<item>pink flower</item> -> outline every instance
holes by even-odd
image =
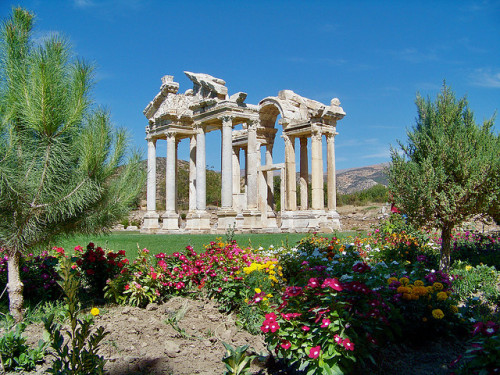
[[[321,328],[325,328],[329,326],[331,322],[329,319],[325,318],[323,318],[322,321]]]
[[[315,288],[319,286],[319,282],[317,278],[310,278],[308,282],[308,287],[311,288]]]
[[[313,359],[318,358],[320,354],[321,350],[321,346],[317,345],[319,346],[313,347],[311,348],[309,353],[309,357]]]
[[[354,351],[354,344],[348,339],[350,338],[345,338],[347,339],[344,339],[342,344],[346,350]]]
[[[310,329],[311,328],[305,325],[300,328],[305,332],[309,331]]]
[[[265,315],[265,319],[269,321],[276,321],[276,319],[277,317],[275,313],[270,313]]]
[[[279,324],[276,322],[274,322],[270,321],[269,324],[269,330],[274,333],[275,332],[280,328]]]
[[[291,342],[287,340],[284,340],[280,345],[282,348],[286,350],[290,348],[291,346]]]
[[[337,278],[328,278],[326,279],[325,279],[322,285],[322,289],[323,288],[329,287],[337,291],[342,291],[343,288]]]
[[[339,335],[335,334],[334,336],[334,340],[337,344],[342,345],[343,341],[343,340]]]

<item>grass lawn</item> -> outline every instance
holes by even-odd
[[[111,250],[125,250],[128,258],[134,259],[137,253],[137,247],[149,249],[153,255],[162,252],[169,254],[177,251],[182,252],[187,245],[191,245],[198,252],[204,251],[204,246],[219,237],[224,241],[226,240],[226,235],[202,234],[141,234],[137,232],[114,232],[109,235],[93,236],[81,235],[66,239],[62,239],[52,245],[62,247],[68,251],[79,245],[85,248],[89,242],[93,242],[96,246],[100,246]],[[271,244],[275,246],[288,245],[293,246],[301,239],[308,236],[308,233],[286,233],[282,234],[235,234],[234,238],[240,246],[245,247],[252,246],[254,249],[259,247],[268,248]],[[343,232],[336,234],[338,237],[342,236],[355,235],[355,232]],[[334,234],[325,234],[326,237],[332,237]]]

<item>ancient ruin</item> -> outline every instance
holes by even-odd
[[[141,231],[149,233],[223,233],[228,229],[245,232],[330,232],[340,228],[339,216],[336,210],[335,154],[334,143],[337,121],[346,116],[337,98],[332,99],[329,105],[305,98],[289,90],[280,91],[277,97],[266,97],[257,105],[245,104],[247,93],[239,92],[229,96],[225,81],[207,74],[184,72],[193,83],[193,88],[179,95],[179,84],[173,81],[173,76],[163,76],[160,91],[143,111],[149,122],[146,128],[148,148],[147,209]],[[206,151],[205,135],[212,131],[221,131],[221,171],[222,175],[221,204],[217,210],[215,224],[207,210],[206,201]],[[190,139],[189,206],[185,225],[181,228],[176,196],[177,190],[177,165],[178,143],[185,138]],[[156,209],[156,145],[159,139],[167,141],[166,169],[166,211],[160,215]],[[281,126],[285,152],[285,163],[273,164],[273,146],[276,142],[277,125]],[[275,173],[281,174],[281,209],[277,212],[274,203],[273,177]],[[326,137],[327,153],[327,171],[326,175],[327,199],[325,208],[322,136]],[[300,146],[299,180],[296,173],[296,139]],[[311,138],[311,173],[309,167],[308,142]],[[297,203],[297,180],[300,188],[300,207]],[[265,147],[265,160],[261,160],[261,150]],[[245,183],[241,189],[240,180],[243,176]],[[233,130],[240,123],[243,129]],[[311,188],[311,202],[307,197]],[[244,177],[240,170],[244,164]]]

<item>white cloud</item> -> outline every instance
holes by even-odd
[[[493,88],[500,88],[500,72],[495,72],[491,70],[493,69],[487,68],[480,68],[475,70],[470,74],[469,79],[470,83],[475,86]]]
[[[386,149],[385,150],[381,150],[381,151],[376,153],[364,155],[361,156],[361,159],[376,159],[380,158],[389,159],[391,155],[390,150],[391,149]]]
[[[76,7],[81,8],[86,8],[94,6],[96,4],[91,0],[74,0],[74,3]]]

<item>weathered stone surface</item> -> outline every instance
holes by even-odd
[[[346,116],[338,98],[333,98],[328,105],[301,96],[290,90],[281,90],[276,97],[263,98],[258,105],[245,104],[247,93],[238,92],[229,96],[225,81],[204,73],[185,72],[186,76],[193,82],[193,88],[179,94],[179,86],[169,74],[163,77],[159,92],[143,111],[149,122],[146,128],[148,143],[148,197],[148,213],[141,228],[143,232],[160,232],[221,233],[227,230],[258,232],[331,230],[341,226],[336,214],[334,144],[333,139],[336,134],[336,122]],[[211,145],[205,145],[205,134],[214,130],[221,131],[221,165],[222,170],[221,209],[211,218],[206,206],[206,152],[213,152]],[[190,138],[190,150],[189,197],[189,208],[185,224],[180,225],[179,214],[176,206],[177,178],[176,166],[179,141],[184,138]],[[167,140],[166,212],[160,216],[163,221],[161,229],[155,203],[156,185],[153,172],[156,155],[156,144],[157,140]],[[273,164],[272,152],[277,131],[276,124],[279,114],[285,145],[285,164]],[[328,139],[327,162],[328,209],[325,209],[323,186],[324,177],[322,143],[323,135]],[[297,207],[296,154],[295,140],[301,138],[300,165],[301,206]],[[275,211],[273,176],[278,170],[282,177],[280,213]],[[239,153],[242,149],[245,153],[245,169],[243,177],[240,172]],[[312,178],[309,182],[308,157],[312,159],[311,168]],[[311,138],[311,156],[307,151],[307,138]],[[307,201],[309,185],[312,192],[311,202]],[[241,129],[233,132],[233,127],[241,124]],[[240,180],[244,180],[244,186],[240,186]]]

